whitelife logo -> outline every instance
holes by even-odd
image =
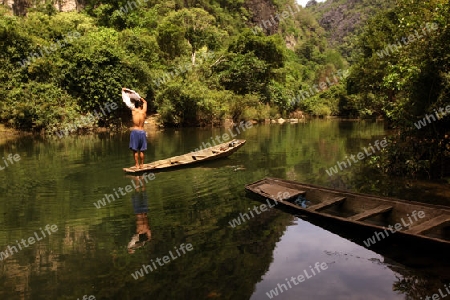
[[[20,242],[16,240],[17,246],[21,251],[22,249],[21,243],[25,248],[33,244],[37,241],[39,241],[43,239],[47,236],[42,228],[38,228],[41,230],[42,236],[40,237],[38,233],[39,232],[34,232],[34,237],[32,236],[27,239],[27,240],[23,239],[22,238]],[[0,252],[0,261],[1,261],[11,256],[15,253],[18,253],[19,250],[14,246],[8,246],[6,250],[4,252]],[[45,227],[45,229],[50,237],[51,233],[55,233],[58,229],[56,224],[51,225],[51,226],[47,224]],[[12,251],[14,250],[15,252]],[[27,243],[28,240],[28,244]]]
[[[130,180],[132,185],[128,185],[123,188],[121,187],[118,188],[117,192],[115,188],[113,189],[117,199],[121,199],[119,195],[126,196],[126,194],[127,193],[131,193],[132,192],[139,187],[145,186],[141,179],[139,179],[139,185],[135,184],[134,180]],[[110,203],[115,201],[116,199],[113,194],[104,194],[104,197],[100,200],[97,201],[97,203],[93,203],[96,208],[99,209],[105,206],[106,206],[107,202]],[[154,173],[143,173],[143,178],[146,184],[149,181],[153,180],[156,178]],[[125,190],[126,193],[125,194],[124,191]]]
[[[404,37],[399,41],[395,44],[390,44],[380,51],[376,51],[379,58],[384,58],[385,56],[389,56],[395,52],[400,50],[403,46],[406,46],[413,42],[419,40],[428,34],[438,29],[438,24],[434,23],[426,23],[425,26],[422,26],[422,30],[423,36],[419,34],[420,33],[416,30],[415,29],[415,34],[411,34],[407,37]],[[401,40],[404,44],[402,45]]]
[[[216,146],[215,139],[219,144],[227,142],[230,138],[230,136],[226,133],[225,133],[221,136],[217,134],[215,138],[212,137],[210,138],[214,146]],[[243,133],[244,132],[248,129],[252,128],[253,124],[249,121],[248,120],[245,124],[243,121],[238,124],[241,129]],[[208,141],[207,143],[203,142],[202,144],[203,145],[198,148],[194,149],[193,153],[194,152],[198,152],[206,149],[212,147],[212,146]],[[241,132],[238,127],[236,125],[233,129],[237,131],[237,134],[233,134],[233,132],[231,128],[228,129],[229,132],[231,136],[231,138],[238,136]],[[222,136],[223,141],[221,139]]]
[[[62,48],[71,43],[75,40],[82,36],[81,35],[80,33],[76,31],[72,32],[69,32],[63,39],[64,43],[60,40],[55,41],[57,42],[51,44],[51,46],[47,47],[43,46],[41,50],[38,52],[29,53],[28,57],[17,63],[23,68],[29,65],[34,62],[38,59],[47,56],[45,55],[49,55],[58,50],[58,48],[56,47]]]
[[[6,160],[3,156],[2,158],[4,165],[3,167],[1,163],[0,166],[0,171],[4,170],[5,169],[11,165],[12,165],[16,162],[20,161],[21,158],[19,154],[13,154],[15,155],[9,154]],[[9,161],[9,165],[7,161],[7,159]]]
[[[288,18],[291,16],[292,17],[297,13],[300,11],[300,7],[298,4],[295,12],[290,5],[286,6],[288,7],[289,11],[286,10],[280,13],[276,13],[274,18],[271,14],[270,19],[266,20],[264,20],[259,24],[253,27],[252,30],[254,34],[258,34],[258,32],[263,31],[263,25],[265,29],[267,29]]]
[[[290,193],[288,192],[278,192],[277,197],[277,201],[274,201],[274,205],[271,205],[269,199],[266,199],[267,205],[262,203],[259,207],[260,211],[258,211],[258,206],[254,205],[253,209],[258,215],[265,211],[274,207],[278,204],[278,201],[282,202],[286,199],[290,198]],[[248,220],[255,217],[251,209],[252,208],[248,208],[249,214],[250,212],[251,217],[246,213],[240,213],[239,217],[236,218],[228,222],[231,227],[234,228],[244,223]],[[247,220],[244,218],[246,216]]]
[[[153,80],[153,82],[156,86],[158,88],[162,85],[166,84],[178,76],[188,72],[191,71],[194,66],[191,61],[186,63],[182,65],[179,65],[171,71],[169,72],[165,72],[162,76],[158,78]],[[197,57],[196,61],[200,64],[204,63],[207,59],[209,59],[213,58],[215,53],[213,51],[209,51],[207,52],[203,52]]]
[[[308,279],[312,278],[318,274],[322,271],[328,269],[328,265],[324,262],[320,263],[316,262],[314,266],[314,269],[311,265],[310,267],[310,273],[313,275],[308,274],[308,270],[305,269],[303,272],[306,275],[304,276],[301,274],[296,277],[292,276],[291,279],[286,278],[286,284],[282,283],[282,284],[278,283],[277,287],[276,287],[268,292],[266,292],[266,295],[271,299],[275,297],[284,292],[283,288],[287,291],[292,288],[291,281],[295,286],[303,282]],[[288,284],[289,288],[285,285]],[[317,271],[316,275],[315,269]]]
[[[441,288],[438,290],[439,294],[434,294],[431,296],[425,296],[427,297],[423,300],[440,300],[445,298],[450,294],[449,285],[448,287],[445,283],[444,286],[444,287],[448,294],[443,293]],[[421,299],[423,299],[422,297]]]
[[[346,168],[351,166],[352,164],[347,155],[344,160],[344,161],[338,161],[336,165],[326,170],[326,173],[330,176],[339,172],[339,168],[342,172],[344,166],[344,168]],[[356,163],[372,155],[376,152],[374,148],[370,142],[368,148],[373,151],[371,152],[365,147],[363,148],[365,153],[365,155],[363,152],[359,152],[356,156],[354,154],[350,155],[350,158],[354,161],[352,162]],[[388,145],[386,138],[385,138],[381,140],[381,143],[378,139],[374,142],[374,146],[380,151],[380,146],[383,148],[387,147]],[[356,161],[355,157],[359,158]],[[345,162],[346,159],[347,163]]]
[[[164,264],[167,264],[176,259],[182,255],[187,253],[186,250],[192,252],[193,248],[192,244],[188,243],[186,245],[183,243],[178,247],[180,248],[174,247],[176,252],[178,256],[174,256],[171,249],[171,251],[169,251],[170,257],[167,255],[162,258],[156,258],[156,261],[160,267],[164,266]],[[140,278],[144,276],[145,274],[149,274],[148,269],[151,273],[152,272],[158,268],[152,258],[151,261],[152,264],[147,265],[143,264],[141,269],[136,271],[130,275],[136,280]],[[180,254],[179,250],[184,253]],[[161,260],[163,261],[161,264]]]
[[[96,299],[95,296],[91,295],[87,296],[88,295],[84,295],[82,299],[83,300],[94,300]],[[80,300],[78,297],[77,300]]]
[[[108,114],[104,111],[107,110],[109,114],[110,112],[111,114],[112,110],[116,110],[118,107],[117,103],[111,102],[106,102],[103,107],[100,108],[100,109],[102,113],[98,113],[95,109],[93,114],[90,113],[85,116],[82,116],[72,123],[67,125],[63,130],[57,131],[55,132],[57,136],[61,139],[65,136],[67,136],[72,132],[87,125],[92,124],[97,121],[103,116],[105,116]]]
[[[329,80],[331,79],[327,76],[324,81],[320,81],[319,84],[315,84],[304,90],[303,89],[295,96],[290,100],[290,105],[293,106],[310,97],[314,96],[316,94],[324,91],[331,87],[331,86],[339,84],[343,80],[348,77],[350,70],[343,70],[339,69],[335,74],[332,74],[333,78],[333,82]]]
[[[388,229],[390,230],[392,234],[403,229],[403,226],[408,228],[409,226],[418,221],[418,217],[421,219],[425,217],[425,212],[423,211],[413,211],[411,215],[414,219],[414,221],[412,220],[410,215],[408,213],[407,216],[410,223],[405,223],[405,219],[401,218],[401,223],[396,223],[394,226],[390,225],[382,232],[376,232],[372,237],[367,239],[368,240],[363,241],[366,247],[369,247],[379,241],[388,237],[389,235]]]
[[[414,124],[417,129],[421,129],[423,127],[427,126],[427,125],[432,123],[433,122],[437,122],[435,121],[440,120],[448,114],[450,113],[450,105],[449,105],[444,108],[442,107],[438,109],[439,111],[438,113],[435,109],[434,111],[435,115],[431,114],[431,115],[426,114],[424,118],[415,123]],[[427,123],[428,120],[428,124]]]

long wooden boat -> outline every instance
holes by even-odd
[[[135,166],[122,169],[127,173],[142,173],[148,171],[152,171],[176,167],[179,167],[210,160],[226,157],[234,153],[246,143],[246,140],[233,139],[232,141],[224,143],[198,151],[186,154],[152,162],[147,164],[144,164],[142,168],[136,168]]]
[[[268,177],[250,184],[245,187],[248,193],[257,196],[259,200],[270,199],[275,203],[306,215],[311,215],[339,222],[343,224],[361,228],[374,234],[366,238],[373,240],[373,243],[366,242],[367,248],[372,244],[401,237],[405,240],[417,242],[431,242],[427,245],[444,245],[446,249],[450,247],[450,207],[429,204],[384,197],[342,191],[286,180]]]

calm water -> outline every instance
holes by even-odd
[[[269,299],[267,294],[293,276],[309,273],[310,278],[283,291],[276,299],[420,299],[435,293],[449,283],[448,268],[426,270],[412,265],[404,265],[388,256],[378,254],[336,234],[338,228],[323,226],[273,208],[234,228],[229,225],[230,221],[259,203],[245,196],[244,185],[269,176],[344,189],[416,199],[420,193],[390,179],[376,178],[360,171],[358,166],[351,167],[331,178],[324,171],[349,154],[355,154],[370,143],[385,136],[382,123],[329,121],[313,121],[307,124],[263,125],[256,126],[238,135],[248,141],[245,146],[228,158],[193,167],[160,173],[136,192],[125,189],[135,178],[123,175],[122,168],[134,164],[128,148],[128,134],[106,134],[58,139],[24,138],[0,145],[0,156],[19,154],[21,159],[0,172],[0,251],[6,253],[0,262],[0,299],[82,299],[85,294],[88,299],[139,299]],[[147,161],[161,159],[191,151],[218,134],[228,132],[223,129],[169,129],[148,135],[149,147]],[[93,205],[110,193],[115,201],[99,208]],[[326,263],[327,268],[312,276],[310,268],[316,263]],[[444,203],[448,200],[445,195],[420,199],[429,202]],[[139,278],[137,273],[144,264],[155,267]],[[179,249],[182,244],[189,245],[186,250]]]

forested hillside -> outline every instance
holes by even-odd
[[[287,117],[298,109],[312,115],[335,115],[355,117],[384,118],[388,127],[397,129],[397,137],[385,157],[373,158],[374,164],[384,172],[442,177],[449,173],[449,134],[450,92],[449,3],[443,0],[420,1],[416,0],[328,0],[323,3],[309,2],[305,10],[290,0],[251,0],[171,1],[153,0],[132,2],[107,0],[99,4],[95,1],[87,1],[80,12],[57,12],[51,2],[28,9],[24,16],[13,16],[10,8],[1,7],[0,28],[0,122],[25,130],[43,130],[49,133],[66,128],[66,133],[93,126],[118,125],[129,118],[129,111],[121,102],[120,90],[122,86],[133,88],[149,100],[151,111],[159,113],[164,124],[175,126],[197,126],[217,124],[224,119],[242,120]]]
[[[80,114],[97,114],[80,122],[72,129],[120,122],[120,116],[126,116],[128,112],[121,103],[120,91],[122,86],[133,88],[148,99],[154,112],[159,112],[165,125],[188,125],[192,126],[216,123],[225,118],[242,119],[260,119],[284,116],[299,107],[315,114],[339,113],[336,103],[324,104],[312,101],[300,103],[291,100],[301,88],[335,73],[345,67],[345,62],[338,53],[327,46],[323,30],[311,14],[290,0],[282,1],[159,1],[154,0],[145,2],[109,1],[87,3],[81,12],[59,13],[49,4],[28,9],[26,16],[12,16],[8,8],[1,9],[0,30],[0,63],[1,99],[0,120],[12,126],[24,129],[55,131],[80,120]],[[100,115],[98,113],[109,100],[117,103],[119,108]]]

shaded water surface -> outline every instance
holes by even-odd
[[[408,181],[389,184],[389,179],[365,176],[356,164],[331,177],[325,171],[350,154],[355,154],[372,142],[385,136],[382,123],[331,121],[313,121],[307,124],[259,125],[240,133],[237,137],[247,139],[246,145],[230,157],[188,168],[156,173],[154,180],[125,176],[121,169],[134,164],[128,148],[128,134],[105,134],[57,139],[25,138],[0,144],[0,155],[6,159],[9,154],[18,154],[21,158],[0,171],[0,279],[0,299],[81,299],[85,295],[101,299],[270,299],[269,295],[278,299],[420,299],[435,293],[448,282],[448,267],[432,271],[401,263],[367,249],[335,233],[335,229],[273,208],[258,214],[234,228],[229,223],[259,203],[245,196],[244,185],[269,176],[355,191],[362,191],[448,205],[448,194],[423,193],[424,188],[413,189]],[[168,129],[148,134],[149,147],[147,162],[189,152],[229,130],[221,129]],[[309,278],[296,285],[288,280],[302,274]],[[313,269],[316,263],[325,263],[327,269]],[[107,198],[111,200],[103,205],[97,201]],[[276,297],[273,289],[282,287],[281,291]]]

